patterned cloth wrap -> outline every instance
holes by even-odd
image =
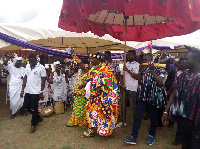
[[[162,108],[166,107],[167,103],[167,94],[166,90],[164,86],[162,87],[158,87],[155,80],[154,80],[153,76],[151,72],[148,68],[149,67],[144,66],[143,70],[142,71],[142,78],[141,82],[139,86],[138,93],[139,91],[139,96],[138,100],[145,101],[146,101],[160,108]],[[154,71],[156,72],[157,76],[159,76],[165,73],[165,69],[164,68],[154,67]]]
[[[85,96],[85,90],[84,88],[80,89],[78,87],[83,84],[86,84],[87,74],[88,73],[83,74],[79,71],[77,76],[75,88],[74,87],[74,92],[76,95],[74,101],[73,107],[73,111],[70,119],[67,125],[72,126],[73,126],[77,125],[82,127],[83,126],[87,126],[86,115],[86,110],[85,105],[86,107],[86,101],[87,103]]]
[[[194,121],[195,125],[195,126],[200,127],[200,84],[200,72],[198,72],[191,77],[189,73],[189,70],[187,70],[181,74],[180,75],[174,82],[173,84],[174,86],[175,93],[172,104],[170,108],[170,117],[171,119],[173,115],[183,117],[190,120]]]
[[[109,66],[100,63],[99,65],[93,67],[89,72],[87,80],[91,79],[89,80],[91,81],[90,92],[90,96],[87,103],[86,108],[86,115],[89,126],[89,128],[97,127],[97,133],[102,136],[108,136],[112,134],[116,124],[119,112],[118,93],[118,89],[117,82],[113,73]],[[101,89],[101,93],[97,93],[96,89],[98,87],[102,88]]]

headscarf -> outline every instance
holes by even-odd
[[[61,63],[58,61],[54,62],[53,65],[54,69],[55,68],[57,64],[58,65]]]
[[[21,60],[22,62],[22,57],[15,56],[13,60],[13,65],[15,65],[18,60]]]

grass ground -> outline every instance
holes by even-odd
[[[130,136],[133,120],[131,115],[129,112],[127,117],[129,117],[127,126],[122,128],[116,128],[113,134],[108,141],[104,141],[101,137],[97,135],[93,138],[81,139],[79,136],[88,128],[72,127],[65,127],[66,122],[69,120],[72,110],[69,106],[67,110],[64,114],[58,115],[54,114],[49,117],[45,117],[43,122],[39,123],[37,127],[37,131],[32,134],[29,133],[31,117],[30,113],[27,117],[23,117],[18,114],[14,119],[10,120],[9,117],[11,113],[10,110],[9,105],[6,105],[5,100],[6,89],[6,85],[2,85],[0,88],[0,149],[109,149],[120,149],[124,148],[147,149],[180,149],[182,146],[175,146],[171,145],[172,140],[173,141],[176,130],[176,128],[158,128],[157,131],[156,140],[152,146],[147,146],[146,143],[147,135],[148,137],[149,120],[143,120],[142,123],[137,142],[137,145],[129,145],[124,143],[124,139]]]

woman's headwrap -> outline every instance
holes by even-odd
[[[15,56],[13,60],[13,65],[15,65],[15,64],[18,60],[22,61],[23,60],[22,57]]]
[[[58,65],[61,63],[58,61],[54,62],[53,65],[54,69],[55,68],[57,64]]]

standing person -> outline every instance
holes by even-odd
[[[173,58],[168,58],[170,59],[166,60],[166,66],[165,70],[166,72],[165,76],[166,80],[165,79],[164,83],[167,93],[167,99],[169,100],[170,95],[172,92],[172,87],[173,87],[172,83],[174,82],[176,74],[176,69],[173,68],[171,64],[173,60],[171,59]],[[158,111],[158,125],[159,127],[163,127],[162,120],[161,120],[163,113],[164,109],[163,108],[159,108]],[[174,126],[174,122],[172,121],[171,120],[168,126],[170,128],[172,128]]]
[[[54,61],[53,66],[55,71],[52,74],[51,72],[50,79],[50,83],[53,84],[53,99],[56,103],[56,101],[61,101],[66,102],[67,98],[66,82],[65,73],[64,75],[61,71],[61,66],[59,61],[55,62]]]
[[[150,124],[149,135],[147,141],[147,145],[152,145],[155,139],[157,124],[157,107],[163,107],[167,104],[166,97],[166,92],[164,89],[163,84],[164,74],[165,70],[161,68],[157,67],[155,67],[152,63],[153,59],[152,54],[149,53],[145,55],[143,59],[144,63],[149,63],[149,65],[147,66],[143,66],[141,65],[139,69],[138,81],[140,84],[139,89],[138,104],[134,117],[133,129],[132,130],[131,137],[124,141],[128,144],[136,144],[136,141],[141,124],[141,121],[145,112],[147,108],[148,107],[150,118],[151,123]]]
[[[177,124],[178,132],[180,136],[180,140],[182,145],[182,149],[199,149],[200,147],[200,93],[200,51],[194,50],[186,53],[184,60],[186,71],[182,72],[176,80],[175,79],[173,92],[171,95],[168,103],[164,113],[162,119],[163,124],[166,125],[167,123],[167,116],[169,110],[170,117],[174,115],[175,115],[177,119]]]
[[[26,66],[25,71],[25,75],[22,87],[21,93],[21,97],[23,97],[25,86],[26,88],[26,93],[24,99],[24,108],[28,110],[32,115],[31,126],[30,133],[34,133],[36,130],[36,125],[44,119],[38,114],[38,105],[39,100],[44,98],[43,95],[46,77],[46,72],[45,67],[38,62],[37,63],[37,58],[36,54],[32,53],[31,52],[28,56],[29,65],[28,63]]]
[[[53,73],[52,72],[51,64],[48,65],[49,68],[47,69],[49,74]]]
[[[177,73],[176,71],[175,81],[177,79],[182,72],[184,72],[185,68],[184,63],[184,57],[180,58],[180,59],[177,63],[176,68],[177,66]],[[179,129],[177,129],[174,141],[171,143],[174,145],[179,145],[180,143],[180,136],[178,130]],[[172,84],[171,90],[170,88],[171,92],[172,93],[174,88]],[[170,121],[174,121],[174,119],[176,120],[176,117],[174,118],[171,118],[172,120],[169,121],[169,125],[170,123]]]
[[[87,103],[85,96],[85,91],[84,86],[86,85],[86,81],[88,73],[88,65],[89,63],[87,59],[81,59],[81,62],[77,64],[80,66],[81,71],[79,71],[77,76],[76,83],[74,90],[75,100],[74,98],[73,111],[71,117],[68,123],[67,122],[67,126],[77,126],[77,125],[82,127],[87,126],[86,113],[86,101]]]
[[[26,114],[24,113],[23,106],[24,98],[21,98],[20,95],[22,89],[23,79],[25,72],[23,67],[21,67],[22,63],[22,57],[18,57],[10,56],[3,62],[4,68],[9,71],[10,76],[9,87],[9,91],[10,107],[12,111],[12,113],[10,119],[14,119],[16,113],[21,107],[21,113],[24,117]],[[12,59],[13,57],[14,59],[12,64],[8,64],[8,61]]]
[[[71,67],[71,70],[69,76],[68,74],[69,84],[69,94],[67,95],[69,95],[71,107],[73,107],[74,99],[74,88],[76,84],[76,80],[79,70],[79,66],[78,65],[74,63]]]
[[[112,71],[109,67],[102,63],[101,64],[102,57],[102,53],[100,52],[95,52],[92,56],[91,62],[93,65],[92,69],[90,70],[88,74],[88,78],[91,82],[90,89],[90,96],[88,99],[86,107],[86,116],[88,124],[89,130],[88,128],[88,132],[83,132],[85,133],[79,137],[83,138],[92,137],[95,135],[94,132],[94,128],[97,127],[97,133],[104,139],[109,139],[109,136],[112,134],[116,124],[118,115],[118,89],[117,82],[114,75]]]
[[[123,69],[125,72],[125,106],[124,121],[124,125],[126,125],[126,121],[127,105],[128,101],[130,104],[130,106],[132,110],[133,114],[134,115],[136,108],[136,100],[138,84],[138,79],[139,63],[135,61],[136,57],[136,54],[134,50],[129,50],[127,54],[127,61],[123,68]],[[120,105],[121,109],[123,109],[123,100],[120,100]],[[121,86],[123,83],[122,78],[123,74],[123,70],[121,73]],[[120,123],[116,125],[116,127],[120,127],[122,126],[122,122],[121,122]],[[122,117],[122,112],[123,110],[121,110],[121,121],[122,121],[123,115]]]
[[[120,74],[121,71],[120,70],[119,63],[118,65],[117,61],[112,60],[111,57],[111,52],[109,51],[105,51],[104,54],[104,60],[107,66],[108,65],[110,67],[114,74],[116,79],[117,79],[117,82],[119,82]]]

